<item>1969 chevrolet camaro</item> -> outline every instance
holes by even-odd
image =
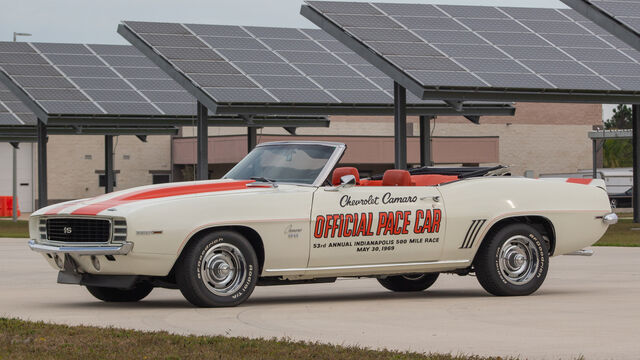
[[[618,218],[612,212],[602,180],[566,179],[552,181],[500,176],[491,171],[448,173],[429,168],[412,171],[389,170],[379,179],[360,179],[357,168],[335,167],[346,149],[345,144],[320,142],[273,142],[259,145],[220,180],[151,185],[46,207],[34,213],[30,219],[30,249],[39,252],[58,271],[58,283],[85,285],[92,295],[104,301],[137,301],[148,295],[154,287],[178,288],[189,302],[198,306],[236,306],[248,298],[256,285],[294,284],[333,281],[338,277],[375,277],[385,288],[395,291],[421,291],[434,284],[440,273],[475,274],[483,288],[495,295],[528,295],[540,288],[549,268],[549,257],[573,252],[595,243]]]

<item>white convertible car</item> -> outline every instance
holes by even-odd
[[[104,301],[137,301],[148,295],[154,287],[178,288],[189,302],[198,306],[235,306],[247,300],[256,285],[294,284],[335,281],[336,277],[375,277],[385,288],[395,291],[421,291],[434,284],[440,273],[475,274],[483,288],[495,295],[526,295],[535,292],[544,281],[549,265],[549,257],[574,252],[595,243],[618,218],[612,212],[602,180],[566,179],[551,181],[493,175],[492,169],[459,173],[428,168],[413,171],[389,170],[379,179],[361,179],[356,168],[334,168],[347,148],[344,144],[320,142],[276,142],[259,145],[220,180],[151,185],[46,207],[34,213],[30,219],[30,249],[41,253],[58,272],[58,283],[85,285],[91,294]]]

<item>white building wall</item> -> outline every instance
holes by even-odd
[[[19,145],[17,152],[17,163],[18,203],[20,211],[25,212],[29,212],[33,211],[33,174],[32,148],[35,149],[34,144],[24,143]],[[12,196],[13,192],[13,147],[7,143],[0,143],[0,196]]]

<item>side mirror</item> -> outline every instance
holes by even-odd
[[[356,185],[356,177],[353,175],[345,175],[340,178],[340,185],[337,186],[327,187],[324,188],[324,191],[333,192],[337,192],[344,188],[349,188],[355,185]]]
[[[341,182],[340,186],[346,187],[348,186],[352,186],[356,185],[356,178],[354,175],[348,174],[349,175],[345,175],[340,178]]]

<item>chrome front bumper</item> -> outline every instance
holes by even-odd
[[[602,218],[603,223],[610,225],[616,224],[618,221],[618,217],[616,213],[611,213],[604,215]]]
[[[77,255],[127,255],[133,248],[133,243],[128,242],[121,244],[116,244],[104,246],[55,246],[35,243],[35,240],[30,240],[28,244],[31,250],[41,253],[61,253]]]

